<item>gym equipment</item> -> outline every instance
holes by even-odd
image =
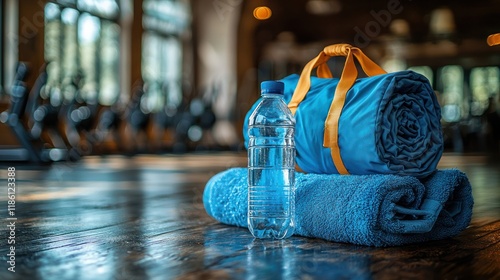
[[[30,95],[38,95],[46,81],[46,72],[42,70],[34,85],[30,94],[28,95],[28,88],[25,81],[29,71],[28,67],[24,62],[19,62],[17,67],[14,81],[10,93],[11,97],[10,108],[7,112],[2,112],[0,118],[1,122],[7,124],[21,145],[21,147],[5,147],[0,149],[0,161],[26,161],[38,163],[47,163],[66,159],[67,155],[67,150],[63,149],[45,149],[43,141],[40,140],[41,130],[39,126],[34,127],[35,133],[32,133],[33,127],[29,132],[26,126],[27,121],[24,116],[31,113],[33,108],[36,107],[32,100],[28,101]],[[38,108],[33,112],[33,116],[39,116],[44,113],[46,109]],[[57,120],[51,120],[57,122]]]
[[[81,95],[81,85],[82,75],[79,74],[72,78],[71,84],[67,85],[67,90],[72,90],[74,93],[74,98],[70,101],[62,114],[67,121],[65,131],[68,141],[72,148],[81,155],[87,155],[91,153],[93,145],[98,141],[92,132],[96,124],[97,114],[100,107],[96,99],[94,102],[87,102]]]
[[[125,150],[122,136],[120,132],[123,127],[125,123],[124,121],[122,105],[118,102],[111,106],[102,108],[98,117],[97,124],[93,130],[93,134],[96,141],[94,144],[96,146],[95,148],[99,149],[101,145],[109,135],[111,135],[116,146],[117,151],[121,151]]]
[[[129,141],[127,149],[129,153],[133,153],[141,151],[145,148],[142,144],[150,142],[148,129],[151,124],[151,119],[150,117],[151,113],[144,109],[143,98],[145,94],[145,84],[141,81],[137,81],[133,87],[131,97],[124,112],[125,128],[127,137]],[[145,138],[144,143],[139,137]]]
[[[189,105],[188,111],[191,116],[191,123],[187,129],[187,131],[183,131],[181,127],[177,127],[179,128],[178,132],[182,135],[186,135],[185,140],[196,144],[195,149],[208,149],[207,145],[209,140],[209,133],[215,124],[216,120],[216,116],[213,110],[213,105],[219,92],[218,88],[215,86],[211,86],[208,90],[204,91],[201,97],[197,97],[192,99]]]
[[[64,113],[68,105],[64,103],[63,96],[60,88],[55,87],[47,88],[46,85],[48,75],[46,71],[48,64],[46,64],[41,73],[32,92],[31,91],[27,114],[28,118],[28,128],[32,137],[42,142],[45,150],[51,151],[59,156],[49,159],[53,161],[69,160],[74,161],[78,160],[81,156],[77,150],[69,143],[63,124],[65,117]]]
[[[21,145],[21,147],[2,147],[0,150],[0,160],[5,161],[26,161],[41,162],[40,154],[37,152],[37,148],[31,140],[22,123],[22,117],[25,111],[28,95],[28,90],[26,84],[24,82],[28,74],[28,66],[24,63],[20,62],[17,66],[14,80],[10,92],[10,106],[9,110],[1,113],[0,118],[1,122],[9,126],[9,127]]]

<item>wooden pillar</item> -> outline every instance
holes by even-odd
[[[142,22],[143,12],[142,8],[143,4],[143,0],[133,0],[133,18],[131,30],[130,45],[131,55],[130,60],[130,82],[132,87],[135,83],[142,78],[141,71],[142,44],[142,39],[143,29]]]
[[[134,41],[133,26],[135,13],[133,3],[141,1],[125,0],[120,0],[120,18],[119,20],[120,28],[120,88],[121,92],[120,97],[120,102],[126,103],[128,100],[130,95],[132,83],[133,81],[131,72],[133,68],[131,64],[131,60],[134,53],[131,50],[131,45]]]
[[[253,2],[244,1],[242,4],[241,15],[238,27],[237,38],[237,81],[238,87],[236,101],[236,113],[235,126],[237,131],[241,132],[243,127],[243,121],[248,111],[259,96],[259,91],[257,78],[256,52],[255,45],[255,33],[258,23],[254,18],[252,11],[256,4]],[[239,133],[240,139],[242,139],[242,133]]]
[[[44,62],[44,7],[48,0],[19,0],[18,5],[19,16],[18,27],[18,36],[17,41],[11,42],[17,44],[18,50],[18,61],[28,62],[30,69],[30,75],[28,76],[27,83],[29,87],[32,87]]]
[[[197,19],[193,23],[194,34],[196,35],[195,43],[197,80],[196,83],[200,92],[207,89],[215,88],[217,92],[217,97],[213,108],[218,120],[213,129],[213,134],[216,142],[222,145],[234,145],[238,140],[239,132],[233,126],[234,113],[236,104],[237,82],[237,75],[236,71],[237,59],[237,27],[239,20],[241,7],[244,1],[239,0],[233,1],[226,0],[207,1],[199,0],[193,2],[193,17]]]

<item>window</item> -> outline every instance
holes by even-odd
[[[43,98],[48,98],[51,93],[55,94],[60,90],[61,61],[60,52],[61,46],[60,44],[62,36],[61,9],[58,4],[48,3],[45,7],[45,26],[44,49],[44,55],[47,66],[46,70],[47,72],[47,82],[44,91],[41,92]]]
[[[441,68],[439,71],[438,89],[440,92],[440,97],[442,109],[442,117],[445,122],[457,122],[468,115],[467,111],[468,103],[464,99],[464,91],[463,87],[464,73],[462,66],[450,65]]]
[[[4,5],[4,1],[3,0],[0,4],[0,98],[3,96],[4,92],[4,81],[3,70],[4,64],[3,55],[4,53],[3,48],[4,28],[3,22],[4,20],[3,14],[4,10],[3,5]]]
[[[118,100],[120,91],[119,83],[120,81],[119,71],[120,53],[119,51],[120,47],[120,29],[119,25],[111,21],[102,21],[101,32],[102,36],[101,41],[101,51],[100,64],[101,66],[99,82],[100,86],[99,91],[100,91],[99,100],[99,104],[109,105],[113,104]]]
[[[65,100],[72,100],[75,98],[76,90],[74,82],[78,72],[78,64],[79,60],[78,53],[78,41],[77,32],[79,12],[75,9],[71,8],[64,8],[61,13],[62,31],[61,29],[62,40],[61,73],[60,77],[62,93]]]
[[[51,100],[72,100],[76,98],[91,104],[111,105],[118,100],[120,91],[120,70],[119,66],[120,56],[120,27],[117,23],[119,12],[118,2],[114,0],[80,0],[76,1],[66,0],[61,0],[48,3],[45,7],[45,60],[47,64],[48,79],[44,98],[51,96]]]
[[[143,26],[145,30],[142,41],[142,77],[145,84],[144,106],[143,110],[147,112],[156,112],[166,107],[178,107],[182,101],[182,88],[183,56],[181,35],[186,29],[189,19],[189,15],[187,5],[179,1],[157,1],[145,0],[143,4],[144,15],[143,20]]]
[[[16,69],[18,61],[18,43],[27,39],[22,36],[19,36],[19,3],[15,0],[7,0],[3,1],[0,1],[0,34],[1,32],[0,46],[0,97],[3,95],[2,92],[7,94],[10,93],[10,87],[14,79]]]
[[[88,102],[97,103],[97,96],[99,88],[99,83],[98,79],[99,73],[98,69],[99,57],[99,42],[101,30],[101,23],[99,18],[88,13],[83,13],[80,17],[78,24],[79,33],[78,40],[79,45],[80,65],[82,74],[81,91],[82,98]]]
[[[147,111],[152,112],[160,110],[166,102],[170,105],[177,107],[182,101],[181,77],[182,71],[182,48],[179,39],[175,37],[165,37],[149,32],[145,32],[143,40],[143,54],[142,73],[143,79],[146,85],[147,93]]]
[[[498,67],[476,67],[471,70],[470,79],[470,83],[472,95],[471,112],[472,116],[480,116],[484,113],[488,106],[489,98],[492,97],[496,98],[498,96],[500,83],[500,71]]]

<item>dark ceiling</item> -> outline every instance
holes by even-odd
[[[336,13],[326,14],[312,14],[306,10],[308,0],[294,0],[290,1],[245,1],[246,5],[252,5],[263,4],[268,6],[273,10],[273,15],[269,20],[261,22],[257,31],[263,33],[259,36],[274,36],[283,31],[290,31],[295,34],[296,40],[301,43],[319,41],[327,39],[345,42],[352,42],[358,30],[364,30],[370,22],[377,20],[374,14],[381,14],[390,15],[390,20],[403,19],[408,22],[411,36],[407,39],[412,42],[424,42],[432,39],[429,28],[431,14],[434,9],[445,7],[449,8],[453,13],[456,29],[454,36],[458,39],[478,39],[485,40],[489,34],[500,32],[500,0],[449,1],[387,0],[365,0],[361,1],[333,0],[337,8],[341,7]],[[374,38],[389,33],[389,28],[380,24],[380,30]],[[398,13],[389,13],[394,10]]]

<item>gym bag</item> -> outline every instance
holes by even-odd
[[[393,174],[425,177],[434,172],[443,152],[443,139],[441,125],[441,111],[434,91],[425,77],[412,71],[403,71],[388,73],[367,57],[360,49],[347,44],[337,44],[325,47],[319,55],[306,64],[300,76],[293,74],[280,80],[285,84],[284,98],[296,119],[296,127],[295,134],[298,169],[308,173],[337,174]],[[326,63],[331,56],[345,56],[346,60],[340,79],[334,78]],[[248,118],[256,107],[257,101],[246,115],[243,127],[244,145],[248,148]],[[368,77],[358,78],[355,58]],[[317,76],[310,76],[315,68]]]

